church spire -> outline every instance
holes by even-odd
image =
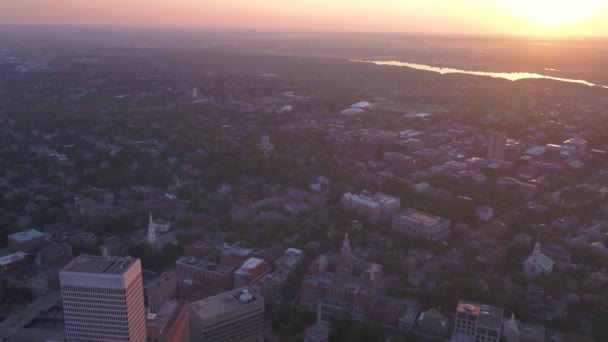
[[[154,223],[153,225],[153,220],[151,210],[149,216],[148,235],[148,244],[152,246],[155,246],[157,241],[156,238],[156,231]]]
[[[345,233],[340,255],[338,260],[338,264],[336,268],[336,273],[341,276],[351,276],[353,269],[353,258],[348,233]]]
[[[352,254],[349,237],[347,232],[346,232],[344,237],[342,246],[341,250],[341,254],[342,258],[345,258],[349,260],[352,260]]]
[[[533,255],[537,256],[541,254],[540,236],[540,232],[539,231],[537,238],[537,240],[534,247],[533,254]]]

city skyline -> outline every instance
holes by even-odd
[[[152,4],[139,0],[131,1],[127,4],[114,0],[99,2],[83,2],[72,0],[59,0],[51,3],[39,0],[27,0],[17,3],[5,3],[0,18],[0,25],[60,25],[198,27],[225,30],[237,29],[244,30],[362,32],[424,33],[505,34],[552,36],[602,36],[608,34],[608,4],[595,0],[582,0],[577,2],[538,0],[531,3],[521,0],[513,1],[495,0],[491,1],[473,0],[461,1],[457,4],[444,0],[436,0],[424,2],[384,0],[379,1],[359,0],[327,3],[319,0],[305,1],[293,1],[288,4],[274,0],[264,0],[253,3],[241,0],[233,1],[229,3],[213,0],[202,3],[193,0],[159,1]]]

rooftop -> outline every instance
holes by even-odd
[[[265,263],[265,261],[261,259],[254,257],[250,257],[252,258],[247,259],[242,265],[239,270],[253,269],[260,265],[261,264]]]
[[[221,274],[226,274],[234,270],[234,267],[224,265],[193,257],[189,256],[187,257],[183,257],[176,261],[176,265],[182,265],[194,268],[202,269],[213,272]]]
[[[63,272],[92,273],[93,274],[118,274],[116,275],[124,274],[138,259],[127,257],[106,257],[102,256],[80,255],[67,265],[62,271]]]
[[[241,288],[230,291],[192,303],[190,305],[191,312],[195,313],[203,320],[212,318],[219,315],[232,311],[254,302],[261,301],[263,306],[263,298],[248,287]]]
[[[24,231],[10,235],[8,239],[14,240],[18,242],[23,242],[38,238],[40,238],[44,236],[44,234],[34,229],[29,229]]]
[[[545,337],[546,331],[545,327],[540,325],[531,324],[525,323],[520,323],[519,325],[520,335],[521,339],[525,341],[543,341]]]
[[[414,209],[408,209],[404,211],[396,214],[395,216],[418,224],[422,224],[428,227],[432,227],[447,221],[447,219],[442,217],[436,216]]]
[[[250,249],[233,246],[221,252],[224,254],[239,256],[244,257],[251,255],[253,253],[253,249]]]
[[[162,306],[158,314],[152,315],[148,317],[146,324],[148,329],[160,330],[161,331],[165,329],[166,327],[170,327],[176,319],[184,306],[187,304],[183,301],[166,301]]]
[[[457,312],[471,314],[477,317],[477,324],[485,327],[494,328],[501,328],[502,324],[503,309],[483,304],[465,301],[459,301],[457,308]]]
[[[23,259],[28,255],[21,251],[18,251],[18,252],[8,255],[1,257],[0,258],[0,266],[4,266]]]

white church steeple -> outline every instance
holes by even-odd
[[[149,216],[148,235],[148,244],[152,246],[155,246],[157,241],[156,238],[156,231],[155,226],[153,220],[151,210]]]

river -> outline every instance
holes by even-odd
[[[372,63],[378,65],[385,65],[407,67],[421,70],[437,72],[442,74],[451,73],[461,73],[482,76],[488,76],[496,78],[501,78],[513,81],[523,79],[530,79],[539,78],[555,80],[565,82],[578,83],[590,86],[598,86],[608,89],[608,86],[600,85],[581,80],[556,77],[534,73],[518,72],[494,72],[474,71],[470,71],[444,67],[436,67],[428,65],[395,61],[368,61],[354,60],[354,62],[359,62]],[[554,69],[545,69],[549,71]]]

